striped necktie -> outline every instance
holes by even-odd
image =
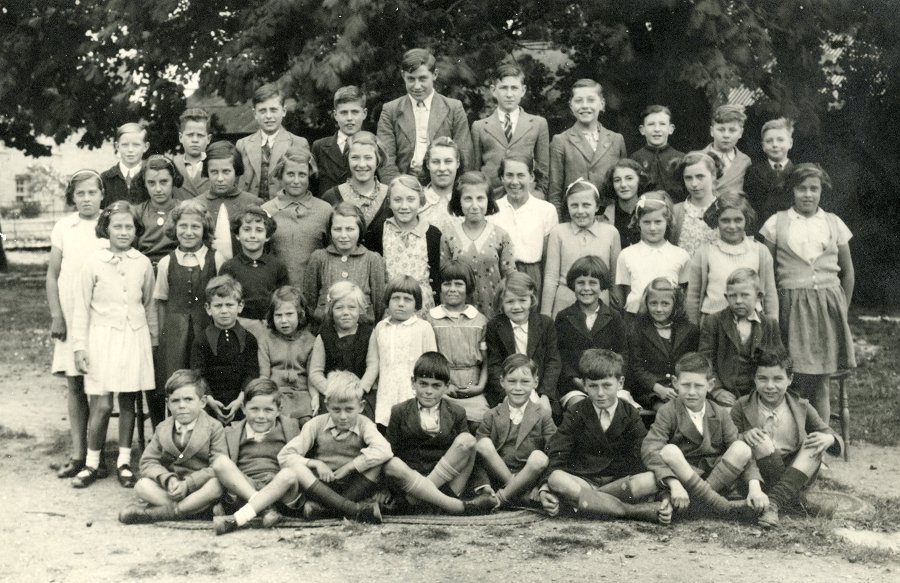
[[[511,142],[513,133],[512,128],[512,123],[510,114],[506,112],[505,119],[503,129],[508,143]]]

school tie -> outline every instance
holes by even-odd
[[[512,123],[510,114],[506,112],[505,119],[503,129],[508,143],[511,143],[513,133],[512,128]]]
[[[123,176],[126,183],[127,188],[129,189],[131,188],[132,180],[132,171],[130,170]]]
[[[608,409],[603,409],[601,412],[600,419],[601,427],[605,433],[607,431],[611,423],[611,417]]]
[[[778,172],[780,172],[781,171],[783,167],[781,163],[775,163],[773,166],[775,171]]]
[[[268,176],[269,162],[270,164],[271,149],[267,139],[263,144],[261,148],[260,178],[258,195],[263,201],[268,200],[269,189]]]

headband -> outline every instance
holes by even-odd
[[[70,177],[70,182],[74,180],[78,176],[82,174],[87,174],[96,178],[102,182],[102,177],[99,173],[94,170],[90,169],[81,169],[72,174],[71,179]]]
[[[648,204],[653,203],[657,204],[661,207],[668,207],[668,203],[666,201],[655,198],[647,198],[646,195],[641,195],[638,200],[636,204],[636,209],[641,209],[645,208]]]
[[[595,194],[598,198],[600,195],[598,188],[591,182],[587,180],[583,177],[579,177],[567,186],[566,191],[566,196],[568,196],[570,190],[575,186],[579,184],[583,184],[588,186]]]

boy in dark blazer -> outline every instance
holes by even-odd
[[[538,383],[537,366],[524,354],[512,354],[504,361],[501,383],[507,395],[502,403],[486,412],[476,434],[476,448],[481,468],[486,472],[491,480],[502,487],[495,492],[501,505],[508,505],[537,486],[548,465],[548,457],[543,451],[548,439],[557,431],[549,412],[530,399]],[[532,495],[524,496],[530,500],[537,501],[535,489]]]
[[[719,404],[726,407],[733,406],[737,398],[750,393],[754,388],[753,377],[755,368],[752,361],[755,351],[760,348],[771,350],[784,350],[778,322],[761,314],[756,307],[762,297],[758,274],[750,268],[740,268],[731,273],[726,281],[726,296],[729,305],[718,313],[706,316],[702,322],[698,351],[713,363],[715,382],[709,396]]]
[[[492,490],[487,486],[473,499],[465,502],[459,499],[465,488],[474,467],[476,452],[474,436],[469,433],[465,409],[442,398],[449,388],[450,376],[449,362],[441,353],[427,351],[415,363],[412,380],[415,397],[392,407],[386,437],[395,456],[385,465],[385,474],[405,496],[408,503],[426,502],[452,514],[474,514],[488,512],[497,506],[498,502]]]
[[[676,365],[676,378],[674,382],[678,397],[660,408],[641,448],[641,457],[644,463],[654,474],[660,489],[668,491],[668,496],[675,511],[686,510],[693,500],[716,512],[727,515],[748,508],[761,512],[769,502],[761,488],[760,476],[749,446],[738,438],[738,432],[727,410],[706,398],[712,379],[712,369],[708,359],[701,354],[695,352],[684,355]],[[732,486],[740,476],[748,485],[747,501],[729,501],[719,494]]]
[[[474,151],[473,169],[479,169],[491,181],[492,188],[500,187],[499,169],[502,159],[512,155],[521,156],[533,161],[536,177],[536,188],[546,197],[549,168],[549,133],[546,118],[526,113],[519,105],[526,92],[524,73],[516,64],[507,63],[499,66],[492,77],[491,92],[497,103],[497,108],[489,117],[475,121],[472,125],[472,139]]]
[[[318,182],[315,194],[320,197],[330,189],[347,181],[350,176],[349,164],[345,154],[347,147],[347,139],[361,130],[367,116],[366,97],[361,89],[353,85],[340,88],[334,93],[332,114],[338,126],[337,134],[316,140],[312,146],[312,153],[318,165]]]
[[[769,504],[757,520],[760,525],[771,528],[778,526],[780,510],[798,503],[805,510],[821,514],[829,510],[812,504],[802,496],[802,492],[813,483],[826,452],[838,457],[843,449],[843,441],[820,416],[808,401],[787,392],[792,380],[792,361],[785,352],[760,350],[755,354],[755,391],[739,399],[731,411],[731,416],[743,441],[750,445],[769,497]]]
[[[146,188],[143,171],[144,167],[143,157],[149,148],[149,143],[147,139],[147,130],[143,123],[130,122],[117,127],[114,145],[118,163],[100,174],[103,184],[103,198],[101,202],[101,207],[106,208],[117,201],[124,200],[135,206],[149,199],[149,195]]]
[[[539,383],[536,393],[537,397],[557,420],[562,415],[557,386],[561,367],[555,327],[550,317],[537,313],[537,293],[533,278],[524,273],[514,272],[507,276],[498,287],[495,303],[497,315],[488,322],[485,332],[485,341],[487,345],[488,380],[485,396],[491,406],[496,406],[505,396],[500,382],[503,362],[509,355],[517,353],[524,354],[534,361],[538,368]]]
[[[605,107],[601,84],[589,79],[580,79],[574,84],[569,106],[577,121],[572,127],[553,137],[550,144],[550,170],[547,200],[555,206],[562,222],[569,221],[568,212],[563,200],[566,187],[580,177],[584,178],[594,184],[600,192],[604,192],[604,182],[610,170],[619,159],[627,156],[623,136],[604,127],[598,122],[599,115]]]
[[[794,166],[788,157],[793,144],[793,121],[783,117],[767,121],[762,128],[762,147],[767,160],[752,164],[745,173],[744,190],[748,200],[757,214],[756,227],[765,224],[766,220],[778,211],[789,209],[793,204],[793,193],[784,193],[784,183]]]
[[[175,372],[166,382],[167,405],[172,415],[159,424],[140,461],[141,477],[135,485],[134,491],[148,505],[132,504],[120,512],[119,521],[125,524],[142,524],[190,517],[209,508],[217,502],[222,493],[222,489],[210,465],[219,457],[228,457],[222,425],[203,411],[208,386],[198,371],[182,369]]]
[[[386,161],[379,174],[381,181],[386,184],[399,174],[420,174],[426,149],[429,143],[438,137],[451,137],[458,146],[463,167],[468,169],[473,163],[473,151],[467,115],[460,101],[434,92],[434,82],[437,78],[435,57],[427,49],[413,48],[404,54],[400,67],[407,94],[384,105],[378,123],[377,135],[386,153]]]
[[[588,349],[578,363],[587,397],[566,411],[558,431],[549,441],[546,450],[549,456],[548,481],[542,488],[541,498],[545,509],[553,515],[559,512],[561,502],[571,506],[576,511],[604,517],[623,517],[665,523],[670,522],[672,509],[667,503],[634,503],[657,492],[653,476],[641,463],[640,454],[641,442],[647,432],[636,409],[616,396],[624,385],[624,361],[620,355],[604,349]]]

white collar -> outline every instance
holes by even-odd
[[[176,258],[179,263],[183,262],[185,257],[188,253],[192,253],[197,259],[199,263],[203,264],[205,260],[206,254],[208,250],[205,244],[196,250],[192,252],[188,252],[182,251],[180,248],[176,248],[175,251]]]
[[[606,408],[599,408],[594,404],[594,408],[598,415],[598,419],[600,416],[602,411],[608,411],[610,422],[613,418],[618,405],[618,397],[611,406]]]
[[[509,112],[511,123],[514,127],[517,123],[521,110],[518,106],[513,112]],[[505,116],[508,114],[498,107],[497,110],[497,115],[502,125],[505,121]]]
[[[259,131],[261,138],[261,146],[268,144],[270,148],[274,147],[274,144],[278,137],[281,129],[280,127],[272,134],[267,134],[261,130]]]
[[[133,179],[138,173],[141,169],[141,163],[130,169],[125,166],[122,162],[119,162],[118,165],[120,172],[123,177],[129,177]]]
[[[513,329],[517,328],[521,328],[524,332],[528,333],[528,323],[527,319],[524,323],[520,324],[515,323],[511,320],[509,320],[511,324]]]
[[[695,420],[702,420],[705,415],[707,404],[704,402],[703,406],[700,411],[694,411],[685,405],[685,409],[686,409],[690,417]]]
[[[338,433],[339,431],[330,415],[329,416],[324,428],[326,430],[331,430],[335,433]],[[359,427],[360,422],[358,418],[357,419],[353,426],[350,427],[348,431],[357,435],[361,435]]]
[[[424,103],[426,111],[430,113],[433,99],[436,93],[433,89],[427,98],[422,100],[422,103]],[[412,106],[413,112],[415,112],[417,108],[418,101],[411,96],[412,95],[407,94]]]
[[[108,263],[113,261],[117,256],[117,255],[107,248],[99,250],[99,256],[101,260]],[[132,247],[125,251],[122,255],[130,259],[134,259],[140,256],[142,254]]]
[[[780,162],[776,162],[769,159],[767,159],[767,161],[772,169],[775,169],[775,164],[780,164],[781,166],[781,170],[784,170],[789,163],[789,159],[785,158],[784,160]]]
[[[419,319],[415,313],[409,318],[403,322],[397,323],[393,322],[389,315],[385,319],[386,325],[395,326],[411,326]]]
[[[793,220],[806,220],[804,221],[824,219],[824,212],[821,207],[817,208],[816,213],[812,217],[808,217],[801,215],[792,207],[788,209],[788,217]]]
[[[197,423],[197,419],[188,424],[184,425],[175,420],[175,429],[177,433],[183,433],[187,431],[192,431]]]
[[[251,440],[258,442],[263,441],[266,435],[270,434],[275,427],[275,424],[267,431],[263,433],[259,433],[253,430],[250,424],[246,422],[246,437]]]
[[[458,312],[449,312],[442,304],[437,306],[436,306],[429,311],[430,317],[437,319],[443,319],[447,318],[451,319],[455,319],[460,316],[464,316],[470,320],[475,318],[478,314],[478,310],[474,306],[467,304],[465,308]]]

